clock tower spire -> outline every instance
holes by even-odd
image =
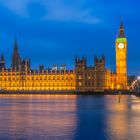
[[[121,17],[120,25],[119,29],[118,38],[125,38],[124,26],[123,25],[122,19]]]
[[[117,85],[116,86],[117,89],[127,89],[127,39],[126,39],[123,23],[121,18],[121,20],[119,30],[118,35],[116,39],[116,79],[117,77],[116,81]]]

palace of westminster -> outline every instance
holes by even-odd
[[[14,46],[14,50],[12,56],[12,60],[10,69],[5,67],[5,62],[4,57],[5,56],[1,55],[0,60],[0,90],[17,91],[23,91],[21,90],[32,91],[78,91],[82,92],[95,91],[114,90],[119,89],[125,90],[129,88],[127,82],[127,40],[124,32],[124,28],[122,22],[123,21],[121,21],[118,35],[116,39],[116,44],[115,48],[116,52],[116,70],[115,72],[111,72],[111,70],[106,68],[105,63],[105,57],[103,56],[100,58],[94,57],[94,66],[89,67],[86,63],[86,59],[85,57],[81,58],[77,57],[75,59],[75,69],[71,70],[66,70],[65,66],[61,66],[58,70],[58,67],[56,66],[52,68],[46,69],[44,69],[44,66],[40,66],[39,70],[32,70],[30,67],[30,59],[26,59],[22,60],[19,54],[17,41],[15,38]]]

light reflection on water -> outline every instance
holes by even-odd
[[[2,97],[0,100],[1,105],[0,110],[0,137],[3,138],[15,139],[16,138],[40,139],[46,138],[49,139],[53,139],[61,137],[67,137],[72,138],[72,137],[76,123],[76,105],[75,101],[76,97],[74,96],[69,96],[71,97],[65,96],[24,96],[20,97],[20,96],[9,97],[5,96],[7,97]]]
[[[88,140],[92,139],[99,140],[139,140],[140,136],[140,99],[136,97],[132,96],[121,96],[121,101],[122,102],[118,103],[118,97],[109,95],[107,96],[87,96],[65,95],[58,95],[26,96],[0,95],[0,140],[12,140],[16,139],[33,140],[39,139],[56,140]]]

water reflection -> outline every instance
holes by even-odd
[[[121,102],[119,103],[114,103],[118,101],[113,100],[113,98],[115,97],[111,96],[106,97],[112,102],[114,106],[107,104],[106,103],[107,107],[109,113],[106,118],[107,118],[106,122],[108,127],[107,132],[108,130],[107,134],[109,139],[126,140],[138,139],[139,135],[138,137],[139,134],[134,131],[134,128],[140,130],[140,128],[138,128],[140,123],[140,119],[137,119],[136,121],[136,113],[139,117],[140,115],[140,110],[135,110],[133,109],[139,107],[140,107],[140,100],[137,98],[133,96],[122,96],[121,98]],[[135,100],[138,103],[136,107]]]
[[[40,138],[49,139],[58,139],[64,137],[70,138],[71,139],[74,134],[74,130],[76,123],[76,118],[75,114],[76,110],[75,102],[76,100],[76,96],[64,96],[58,95],[60,96],[25,96],[19,97],[21,96],[7,97],[3,98],[2,104],[3,104],[0,108],[0,123],[1,121],[0,130],[0,137],[12,139],[22,138],[35,139],[42,139]]]
[[[34,140],[38,139],[56,140],[109,140],[139,140],[140,134],[139,135],[140,129],[140,99],[134,96],[121,96],[121,100],[119,104],[116,96],[85,96],[63,95],[46,95],[26,96],[0,95],[0,140],[11,140],[17,139]]]

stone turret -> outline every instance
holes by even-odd
[[[95,88],[96,86],[95,90],[97,91],[101,90],[101,91],[105,89],[105,74],[106,76],[105,72],[106,74],[105,62],[105,58],[103,55],[101,58],[97,58],[95,55],[94,59],[95,71]]]
[[[5,69],[5,63],[4,56],[5,55],[1,54],[0,59],[0,71],[2,71],[2,69]]]
[[[83,55],[83,58],[81,59],[78,57],[75,58],[75,66],[76,80],[76,89],[79,91],[84,91],[85,89],[85,78],[86,64],[86,59]]]

